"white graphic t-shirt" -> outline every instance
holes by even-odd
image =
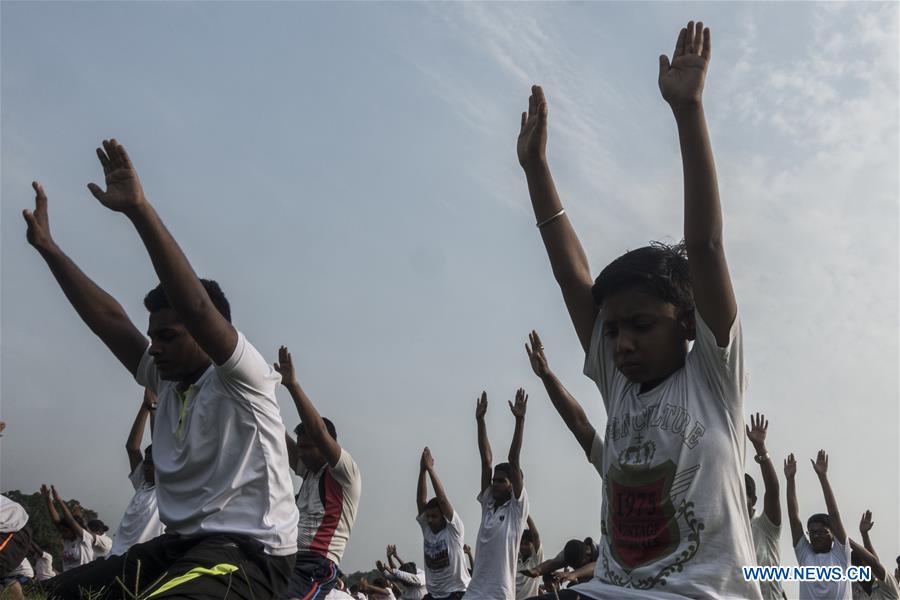
[[[843,545],[834,538],[831,550],[826,553],[815,553],[804,534],[795,547],[796,558],[800,566],[828,567],[837,566],[845,571],[850,563],[850,544]],[[799,586],[799,600],[851,600],[852,594],[850,582],[846,581],[800,581]]]
[[[593,599],[709,597],[723,599],[760,600],[759,584],[744,581],[741,567],[756,562],[744,489],[745,438],[743,408],[745,381],[740,321],[736,316],[725,347],[719,347],[712,332],[697,314],[696,338],[683,366],[651,390],[640,394],[640,385],[630,382],[614,365],[614,340],[604,335],[603,311],[595,323],[584,372],[598,384],[608,416],[605,437],[596,436],[590,458],[603,479],[600,550],[593,580],[572,588]]]
[[[781,527],[773,524],[765,514],[765,512],[751,519],[751,529],[756,553],[757,565],[764,566],[780,566],[779,542]],[[760,581],[762,595],[764,600],[783,600],[781,583],[776,581]]]
[[[424,512],[415,518],[422,528],[427,591],[433,598],[444,598],[455,592],[463,592],[467,589],[470,578],[463,549],[464,543],[464,526],[458,512],[454,511],[453,517],[440,532],[434,533],[428,525]]]
[[[523,487],[519,498],[513,498],[495,509],[495,503],[489,486],[479,494],[478,499],[482,506],[482,519],[477,539],[475,568],[467,591],[464,597],[467,600],[515,600],[515,571],[521,537],[527,526],[527,517],[529,513],[529,506],[527,493]]]
[[[94,559],[93,548],[93,535],[83,528],[81,538],[73,540],[64,540],[63,544],[62,563],[62,569],[64,572],[76,567],[89,563]]]

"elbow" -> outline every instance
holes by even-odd
[[[721,231],[720,233],[707,235],[699,239],[688,239],[686,235],[685,248],[689,258],[694,257],[701,258],[705,256],[716,256],[724,253],[724,246]]]

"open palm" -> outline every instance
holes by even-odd
[[[123,212],[140,204],[145,200],[141,184],[136,172],[124,148],[114,139],[102,141],[103,149],[97,148],[97,155],[103,168],[107,188],[104,192],[99,186],[93,183],[88,184],[89,190],[103,205],[112,210]]]
[[[658,84],[663,97],[673,107],[700,103],[711,52],[711,36],[709,28],[704,28],[702,22],[695,23],[691,20],[686,28],[681,30],[671,62],[665,55],[660,56],[660,64]]]

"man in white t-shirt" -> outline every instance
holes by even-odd
[[[418,513],[416,519],[422,530],[425,567],[425,580],[428,594],[426,598],[433,600],[459,600],[466,591],[471,577],[466,564],[464,537],[464,524],[459,514],[454,509],[435,470],[434,459],[429,448],[425,447],[421,456],[416,495],[416,501]],[[435,495],[433,499],[427,500],[427,481],[426,477],[430,478]]]
[[[482,518],[477,538],[476,551],[477,557],[469,586],[464,596],[465,600],[514,600],[516,592],[516,563],[521,539],[529,512],[529,504],[519,460],[524,432],[524,425],[528,397],[521,387],[516,394],[515,403],[508,402],[515,421],[515,427],[507,462],[494,465],[491,447],[486,428],[485,420],[488,404],[486,392],[483,392],[477,403],[476,416],[479,449],[481,460],[481,490],[477,498],[482,507]]]
[[[516,600],[522,600],[538,595],[541,582],[541,579],[530,576],[530,572],[544,562],[544,555],[540,535],[530,514],[527,518],[527,529],[523,532],[520,543],[516,569]]]
[[[159,514],[167,533],[132,547],[126,555],[110,557],[46,582],[52,595],[64,599],[81,597],[83,590],[113,589],[118,583],[159,600],[168,597],[212,597],[255,598],[276,596],[286,587],[294,563],[297,514],[284,439],[284,428],[275,392],[280,378],[268,362],[232,324],[229,303],[217,282],[199,279],[185,255],[146,197],[131,160],[116,139],[104,140],[97,153],[106,181],[106,190],[93,183],[87,187],[102,205],[127,217],[143,242],[160,282],[143,300],[149,314],[148,341],[116,300],[88,278],[55,242],[50,231],[47,196],[40,184],[34,181],[35,211],[24,211],[28,242],[38,251],[79,316],[135,378],[139,384],[155,393],[159,401],[153,440]]]
[[[417,567],[415,563],[402,560],[399,556],[396,545],[388,545],[386,550],[387,564],[377,561],[376,566],[384,576],[386,580],[396,586],[400,590],[399,600],[423,600],[427,594],[426,585],[426,573]]]
[[[100,558],[105,558],[110,552],[113,546],[113,540],[105,533],[110,530],[101,519],[93,519],[87,523],[86,527],[93,537],[92,548],[95,559]]]
[[[147,446],[142,454],[140,448],[146,422],[150,418],[152,427],[153,414],[157,407],[156,397],[149,390],[145,390],[141,405],[126,442],[126,450],[130,466],[129,480],[134,488],[135,492],[120,521],[110,554],[114,556],[125,554],[133,545],[151,540],[163,534],[165,528],[159,517],[154,463],[153,459],[152,444]]]
[[[827,477],[828,457],[824,450],[820,450],[815,461],[813,467],[822,488],[828,514],[813,514],[807,521],[808,538],[804,533],[803,526],[799,518],[799,507],[796,490],[796,480],[797,464],[793,454],[789,455],[785,462],[784,469],[787,481],[787,504],[793,544],[799,567],[839,567],[845,572],[850,564],[850,547],[834,495]],[[850,581],[800,581],[799,586],[799,600],[851,600],[852,596]]]
[[[305,599],[327,594],[339,581],[341,560],[355,521],[361,493],[361,478],[359,468],[350,454],[338,444],[336,428],[330,420],[322,417],[298,382],[290,352],[284,345],[278,351],[279,360],[274,367],[282,375],[282,384],[288,389],[302,421],[295,430],[297,437],[296,441],[285,433],[285,442],[294,472],[304,480],[296,497],[298,511],[297,538],[298,553],[290,584],[280,597],[288,599],[298,598]]]
[[[527,577],[540,578],[545,575],[559,571],[556,575],[558,579],[564,578],[568,581],[582,583],[592,578],[595,564],[599,551],[599,547],[590,537],[583,540],[572,539],[567,542],[562,550],[554,557],[543,562],[523,572]]]
[[[781,529],[781,514],[779,492],[779,484],[776,471],[765,445],[768,422],[762,414],[751,415],[751,425],[746,426],[746,433],[756,452],[753,460],[760,465],[765,489],[763,501],[763,511],[759,516],[755,516],[755,507],[757,500],[755,480],[745,472],[745,483],[750,523],[756,554],[756,564],[760,566],[777,566],[781,564],[780,560],[779,541]],[[777,581],[762,581],[760,584],[763,600],[781,600],[784,596],[781,583]]]
[[[853,600],[898,600],[900,593],[897,583],[879,559],[870,538],[870,531],[874,524],[871,511],[867,510],[863,514],[860,521],[859,530],[864,544],[862,547],[851,539],[851,563],[855,566],[867,566],[871,568],[872,576],[870,580],[861,582],[851,582]]]

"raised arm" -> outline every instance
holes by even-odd
[[[714,335],[720,348],[727,345],[730,328],[738,312],[724,251],[723,238],[723,223],[714,160],[702,103],[702,93],[711,54],[711,37],[709,29],[691,21],[679,35],[671,63],[665,55],[659,57],[659,87],[663,97],[671,107],[677,123],[683,164],[684,190],[684,236],[697,311]]]
[[[542,381],[553,405],[582,448],[586,455],[590,456],[595,430],[581,406],[569,393],[555,375],[549,368],[544,352],[544,347],[536,331],[532,331],[529,337],[531,345],[526,343],[525,348],[532,367],[535,373]]]
[[[536,551],[541,548],[541,540],[539,532],[530,514],[527,519],[527,528],[531,531],[532,535],[533,543]]]
[[[539,577],[566,567],[565,561],[556,557],[554,557],[539,564],[535,567],[528,569],[523,569],[518,572],[532,578]]]
[[[471,573],[474,569],[475,560],[470,546],[468,544],[464,544],[463,549],[464,553],[468,559],[469,563],[469,573]]]
[[[447,521],[453,520],[454,510],[448,498],[434,467],[434,460],[428,447],[424,449],[422,459],[432,483],[436,498],[442,514]]]
[[[52,498],[50,489],[44,484],[42,484],[40,492],[45,502],[51,521],[57,525],[63,521],[56,509]]]
[[[827,509],[831,523],[831,528],[835,537],[842,545],[846,545],[847,536],[839,513],[837,503],[827,476],[828,462],[828,457],[824,450],[820,450],[815,461],[811,459],[811,463],[819,479],[822,489]]]
[[[873,576],[880,581],[884,581],[888,573],[876,555],[864,546],[859,545],[856,541],[849,539],[849,543],[852,551],[856,553],[863,565],[868,566],[872,569]]]
[[[751,426],[745,426],[747,435],[756,452],[755,461],[760,464],[765,489],[764,500],[764,513],[771,523],[776,526],[781,526],[781,513],[779,495],[779,484],[776,472],[766,447],[765,441],[767,433],[768,421],[759,412],[751,416]]]
[[[62,500],[53,486],[50,486],[54,501],[60,505],[62,516],[62,520],[78,537],[82,537],[84,530],[74,518],[67,504]]]
[[[535,216],[550,262],[554,277],[560,287],[569,314],[582,347],[587,352],[598,311],[591,293],[593,283],[587,258],[575,231],[564,210],[551,175],[546,155],[548,109],[542,88],[533,85],[527,113],[522,113],[520,131],[517,143],[518,159],[524,171]]]
[[[523,442],[525,417],[528,397],[524,390],[521,388],[516,391],[515,404],[508,402],[511,411],[515,419],[515,427],[508,455],[508,461],[512,468],[511,482],[513,489],[513,494],[516,499],[520,498],[523,487],[523,476],[520,464],[520,455]]]
[[[50,232],[47,197],[40,183],[32,182],[36,195],[34,211],[24,210],[23,215],[27,225],[26,239],[41,255],[68,300],[84,323],[106,345],[133,376],[149,343],[135,326],[119,303],[83,273],[75,263],[57,245]]]
[[[487,411],[488,403],[486,392],[483,391],[481,396],[478,400],[476,406],[476,414],[478,445],[481,463],[481,478],[480,491],[483,491],[491,485],[493,473],[493,460],[490,442],[486,431],[485,416]]]
[[[232,356],[238,340],[237,333],[229,321],[216,308],[183,252],[145,196],[138,176],[125,150],[115,139],[103,140],[103,148],[96,151],[104,172],[107,188],[105,192],[95,183],[88,184],[89,191],[107,208],[125,214],[133,223],[145,246],[170,304],[198,344],[217,365],[222,365]]]
[[[394,561],[396,554],[396,545],[389,544],[386,548],[386,555],[389,569],[392,570],[400,564],[395,565]]]
[[[328,431],[324,421],[319,413],[298,382],[290,353],[287,347],[281,346],[279,350],[279,360],[273,367],[282,375],[282,383],[288,390],[299,413],[305,434],[309,436],[322,453],[331,467],[336,466],[341,456],[341,447]]]
[[[417,482],[416,495],[417,515],[421,515],[424,511],[427,503],[427,473],[428,469],[426,455],[430,460],[430,450],[426,447],[423,451],[420,460],[420,467]]]
[[[296,471],[298,458],[297,449],[297,444],[287,431],[285,433],[285,441],[287,450],[288,458],[291,470]]]
[[[787,505],[792,537],[792,546],[795,547],[804,535],[803,525],[799,517],[799,508],[797,496],[795,479],[797,468],[796,460],[792,453],[784,460],[784,468],[787,484]]]
[[[864,545],[865,549],[869,551],[874,556],[878,558],[871,541],[869,532],[874,525],[872,518],[872,514],[870,510],[866,510],[863,514],[860,521],[859,529]]]
[[[146,423],[155,408],[156,397],[149,389],[145,389],[143,399],[139,410],[136,416],[131,429],[125,446],[130,466],[130,471],[133,472],[143,459],[143,454],[141,450],[141,445]]]

